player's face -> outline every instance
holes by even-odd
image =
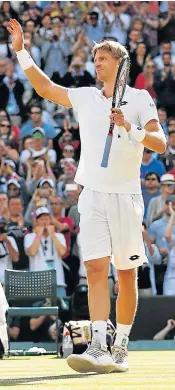
[[[104,50],[98,50],[96,53],[94,60],[94,63],[97,75],[98,80],[104,82],[108,82],[114,80],[115,80],[117,72],[119,61],[114,58],[111,54]]]

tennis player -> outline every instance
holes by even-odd
[[[80,216],[80,239],[83,258],[87,270],[89,293],[89,307],[93,334],[92,343],[82,355],[70,355],[67,360],[70,367],[79,372],[93,372],[104,373],[128,370],[128,354],[127,350],[128,340],[137,308],[138,295],[137,282],[137,268],[147,261],[145,254],[142,236],[143,205],[140,181],[140,168],[144,146],[158,153],[164,153],[166,148],[166,140],[158,119],[157,111],[154,102],[147,91],[134,89],[127,86],[122,103],[121,109],[116,109],[111,113],[112,96],[118,67],[123,56],[127,53],[125,47],[118,43],[108,40],[94,46],[93,51],[94,61],[98,79],[103,82],[104,86],[102,90],[92,87],[75,88],[67,89],[53,83],[36,65],[24,47],[22,30],[20,24],[12,18],[9,23],[8,31],[12,34],[12,44],[20,64],[29,80],[38,94],[42,97],[69,108],[73,107],[79,119],[81,143],[81,155],[78,169],[75,180],[84,187],[79,199],[78,205]],[[117,301],[117,326],[116,337],[112,355],[108,351],[106,345],[106,332],[110,309],[110,301],[108,287],[108,272],[112,253],[113,260],[118,272],[119,288],[119,295]],[[102,169],[101,162],[110,121],[114,121],[115,126],[108,167]]]
[[[8,308],[8,305],[3,288],[0,282],[0,357],[1,359],[6,351],[7,353],[8,347],[8,338],[7,329],[6,316],[6,312]]]

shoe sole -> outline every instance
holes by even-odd
[[[123,368],[119,366],[116,366],[114,370],[111,371],[111,373],[112,373],[127,372],[129,369],[129,367],[125,367],[125,369],[123,366]]]
[[[100,365],[96,365],[91,362],[87,361],[89,360],[84,360],[78,357],[71,357],[71,356],[67,358],[67,362],[70,367],[74,370],[80,373],[97,372],[95,373],[103,374],[107,374],[113,372],[114,368],[114,365],[108,365],[104,366]]]

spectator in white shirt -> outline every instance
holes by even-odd
[[[108,21],[107,23],[106,34],[109,37],[116,38],[118,42],[124,45],[126,44],[127,34],[127,30],[128,32],[131,23],[131,19],[129,15],[125,13],[122,12],[123,8],[122,3],[120,2],[114,2],[111,8],[113,12],[105,12],[105,15]]]
[[[43,270],[56,269],[57,279],[57,296],[62,297],[66,296],[66,287],[63,267],[62,258],[66,252],[66,244],[65,239],[63,234],[55,232],[55,227],[52,225],[51,218],[49,211],[46,207],[41,207],[36,210],[35,216],[36,218],[35,225],[36,223],[33,233],[27,234],[24,240],[24,245],[26,253],[29,257],[29,271],[38,271]]]
[[[164,279],[163,292],[164,295],[168,296],[172,295],[175,296],[175,236],[173,233],[173,229],[175,222],[175,203],[173,202],[169,202],[169,208],[170,216],[166,228],[164,236],[168,244],[169,248],[168,262],[166,271]]]

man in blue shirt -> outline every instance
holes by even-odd
[[[142,194],[144,202],[144,208],[145,212],[144,215],[144,219],[146,219],[147,215],[147,210],[149,203],[152,198],[157,196],[160,194],[159,185],[160,180],[158,175],[154,172],[149,172],[151,173],[146,174],[145,179],[145,185],[142,189]]]
[[[151,172],[155,172],[160,178],[165,172],[166,174],[166,170],[164,165],[161,161],[154,159],[153,154],[154,152],[146,148],[144,148],[143,159],[142,158],[141,171],[141,176],[142,182],[144,181],[146,174],[150,173]]]
[[[45,133],[47,139],[50,139],[55,138],[58,133],[58,132],[53,126],[49,125],[46,123],[42,122],[42,110],[40,106],[38,105],[32,105],[30,111],[30,118],[31,118],[27,123],[22,126],[19,137],[21,139],[25,137],[25,136],[32,135],[33,133],[33,129],[37,127],[40,127],[44,129]]]

